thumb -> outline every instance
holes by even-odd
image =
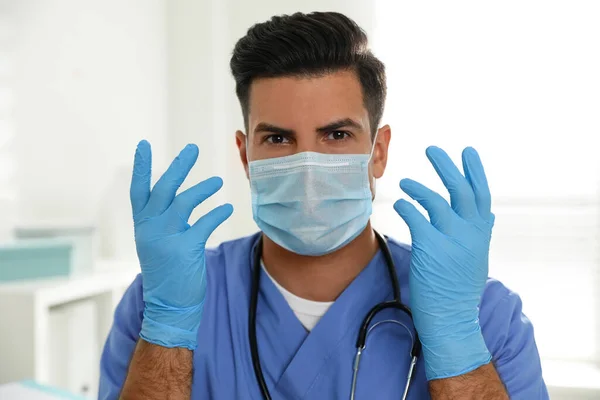
[[[230,217],[233,211],[233,206],[230,204],[224,204],[217,207],[202,217],[191,226],[189,232],[195,239],[198,243],[205,243],[214,230],[221,224]]]
[[[405,222],[407,225],[413,237],[419,232],[427,226],[431,226],[428,220],[424,216],[423,214],[418,211],[414,205],[403,199],[399,199],[394,205],[394,209]]]

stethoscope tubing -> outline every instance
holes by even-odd
[[[392,286],[394,299],[390,301],[383,302],[374,306],[365,317],[361,325],[357,339],[356,346],[357,350],[353,367],[353,373],[351,393],[351,399],[354,400],[360,358],[365,347],[370,324],[374,317],[382,310],[392,308],[402,311],[412,320],[411,310],[401,302],[401,296],[399,283],[395,266],[389,247],[384,237],[375,231],[376,237],[385,259]],[[260,263],[262,255],[262,247],[263,239],[261,234],[255,246],[252,268],[252,279],[250,295],[249,320],[248,333],[252,362],[257,382],[264,400],[271,400],[272,398],[268,389],[260,363],[256,334],[256,312],[257,308],[260,278]],[[406,384],[402,399],[406,399],[415,366],[421,351],[421,344],[416,331],[414,337],[410,334],[413,341],[411,349],[411,360]]]

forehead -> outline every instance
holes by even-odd
[[[351,118],[362,121],[364,127],[368,130],[368,114],[363,102],[361,86],[356,74],[352,71],[339,71],[328,74],[308,77],[302,76],[292,76],[269,78],[261,78],[253,81],[250,90],[248,123],[251,132],[260,121],[283,127],[292,129],[307,125],[322,125],[338,119]]]

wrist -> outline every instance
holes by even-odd
[[[450,333],[443,331],[438,337],[426,338],[421,338],[427,380],[448,378],[466,374],[490,362],[492,357],[486,345],[478,323],[470,332]]]
[[[142,327],[140,333],[140,337],[148,342],[164,347],[171,348],[179,347],[194,350],[197,344],[197,335],[202,315],[203,305],[181,309],[166,307],[157,307],[151,304],[146,303],[143,315]]]

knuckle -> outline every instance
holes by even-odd
[[[480,202],[483,202],[487,204],[491,203],[491,194],[487,191],[483,192],[479,192],[477,196]]]
[[[434,197],[432,202],[435,208],[441,210],[442,210],[447,207],[447,202],[438,194],[437,193]]]
[[[466,183],[459,184],[454,187],[451,189],[449,191],[452,197],[454,197],[459,201],[467,201],[471,199],[473,199],[473,194],[472,190],[469,185],[465,182]]]
[[[185,204],[185,199],[181,197],[183,196],[181,195],[177,195],[173,200],[170,207],[171,208],[175,209],[177,211],[182,209]]]

